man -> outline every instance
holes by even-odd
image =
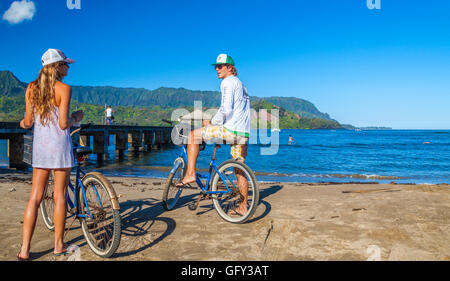
[[[221,143],[225,142],[231,145],[231,154],[234,159],[244,162],[247,154],[247,146],[250,130],[250,101],[247,90],[238,77],[233,59],[226,54],[220,54],[217,58],[216,62],[213,66],[217,72],[218,78],[222,79],[221,88],[222,97],[221,101],[221,105],[216,115],[212,118],[211,122],[207,121],[202,122],[204,127],[191,132],[189,136],[189,141],[187,146],[188,162],[187,168],[185,176],[181,182],[177,184],[178,187],[187,186],[191,183],[195,182],[195,168],[199,150],[199,144],[203,141],[208,142]],[[244,175],[237,174],[238,184],[241,194],[241,204],[235,209],[231,211],[230,215],[244,215],[247,211],[248,183]]]
[[[105,110],[107,125],[111,125],[112,123],[113,118],[114,120],[113,114],[115,111],[111,108],[110,104]]]

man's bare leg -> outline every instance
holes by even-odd
[[[243,174],[241,170],[235,169],[235,173],[237,178],[238,183],[238,187],[240,191],[240,204],[236,209],[235,211],[242,215],[246,213],[247,213],[248,209],[247,207],[248,201],[247,203],[248,197],[248,181],[244,174]]]
[[[188,163],[186,173],[181,183],[179,183],[175,186],[182,186],[186,184],[192,183],[196,181],[195,174],[195,169],[198,156],[199,152],[199,143],[201,143],[202,139],[201,133],[201,129],[198,129],[190,132],[189,137],[187,148]]]
[[[237,180],[238,186],[240,193],[240,199],[239,206],[236,207],[236,209],[232,210],[230,214],[239,215],[243,215],[247,213],[248,209],[247,204],[248,206],[248,187],[249,185],[248,180],[245,174],[245,172],[240,169],[234,168],[234,170]],[[241,152],[241,156],[245,159],[247,155],[247,145],[245,145],[241,147],[242,151]]]

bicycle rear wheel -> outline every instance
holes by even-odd
[[[219,173],[215,173],[212,179],[211,191],[227,191],[226,185],[232,191],[222,194],[213,194],[212,198],[214,206],[217,212],[225,221],[233,223],[244,223],[254,214],[259,203],[259,190],[255,175],[249,167],[243,163],[233,160],[229,160],[222,163],[218,168]],[[240,204],[244,204],[246,200],[247,210],[245,214],[239,215],[229,214],[238,208]],[[245,190],[247,190],[247,196],[245,196]]]
[[[94,253],[101,257],[109,257],[113,255],[117,249],[120,243],[121,233],[121,222],[119,210],[119,203],[115,192],[109,180],[99,173],[92,172],[85,175],[81,181],[85,190],[86,201],[81,190],[78,194],[78,212],[80,216],[81,227],[84,235],[89,246]]]
[[[162,200],[164,209],[169,211],[174,209],[175,206],[182,193],[182,188],[176,187],[176,184],[180,182],[183,178],[185,174],[185,163],[182,157],[175,159],[173,167],[169,175],[164,189],[163,196]]]
[[[54,224],[53,220],[54,212],[54,201],[53,197],[54,191],[54,180],[53,171],[51,171],[44,193],[43,198],[40,205],[40,212],[42,216],[45,225],[49,230],[53,231],[54,229]]]

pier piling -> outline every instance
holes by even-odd
[[[172,127],[142,126],[112,125],[107,126],[103,125],[92,125],[79,134],[73,137],[73,141],[79,141],[80,145],[87,146],[92,145],[94,154],[97,154],[97,161],[101,165],[108,153],[109,139],[110,134],[115,134],[115,148],[118,154],[119,159],[123,159],[125,150],[129,149],[133,151],[137,154],[141,151],[145,151],[149,152],[153,149],[161,149],[162,145],[172,144],[170,136],[171,136]],[[0,139],[8,139],[8,155],[11,168],[24,169],[28,166],[23,162],[24,150],[24,136],[28,131],[21,128],[18,122],[0,122]],[[93,136],[93,142],[89,141],[91,136]]]

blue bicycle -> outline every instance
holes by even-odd
[[[81,164],[92,151],[89,147],[80,146],[79,144],[74,142],[74,151],[78,160],[76,170],[75,186],[69,181],[69,186],[67,193],[67,210],[69,214],[80,221],[82,231],[91,250],[100,257],[109,257],[113,255],[117,249],[120,243],[121,231],[120,206],[114,189],[108,179],[98,172],[94,172],[86,173],[81,170]],[[53,217],[54,204],[53,199],[54,186],[53,185],[52,174],[49,179],[40,208],[42,217],[47,229],[54,230]],[[70,134],[73,135],[90,126],[85,125]]]
[[[251,169],[242,162],[233,159],[225,161],[218,166],[214,164],[217,150],[221,146],[215,145],[210,164],[208,174],[205,175],[195,172],[196,182],[200,189],[200,193],[195,200],[188,205],[191,211],[196,210],[201,199],[212,199],[214,207],[221,218],[228,222],[235,223],[244,223],[254,214],[259,203],[259,190],[255,175]],[[181,145],[181,151],[179,157],[175,160],[172,168],[170,172],[165,186],[162,200],[163,206],[166,210],[173,210],[178,202],[182,192],[187,187],[177,187],[176,184],[182,181],[185,174],[188,161],[187,154],[186,145]],[[239,204],[245,204],[247,208],[247,212],[243,214],[236,211]],[[204,150],[206,143],[200,144],[200,151]],[[179,129],[175,128],[173,132],[180,135]]]

